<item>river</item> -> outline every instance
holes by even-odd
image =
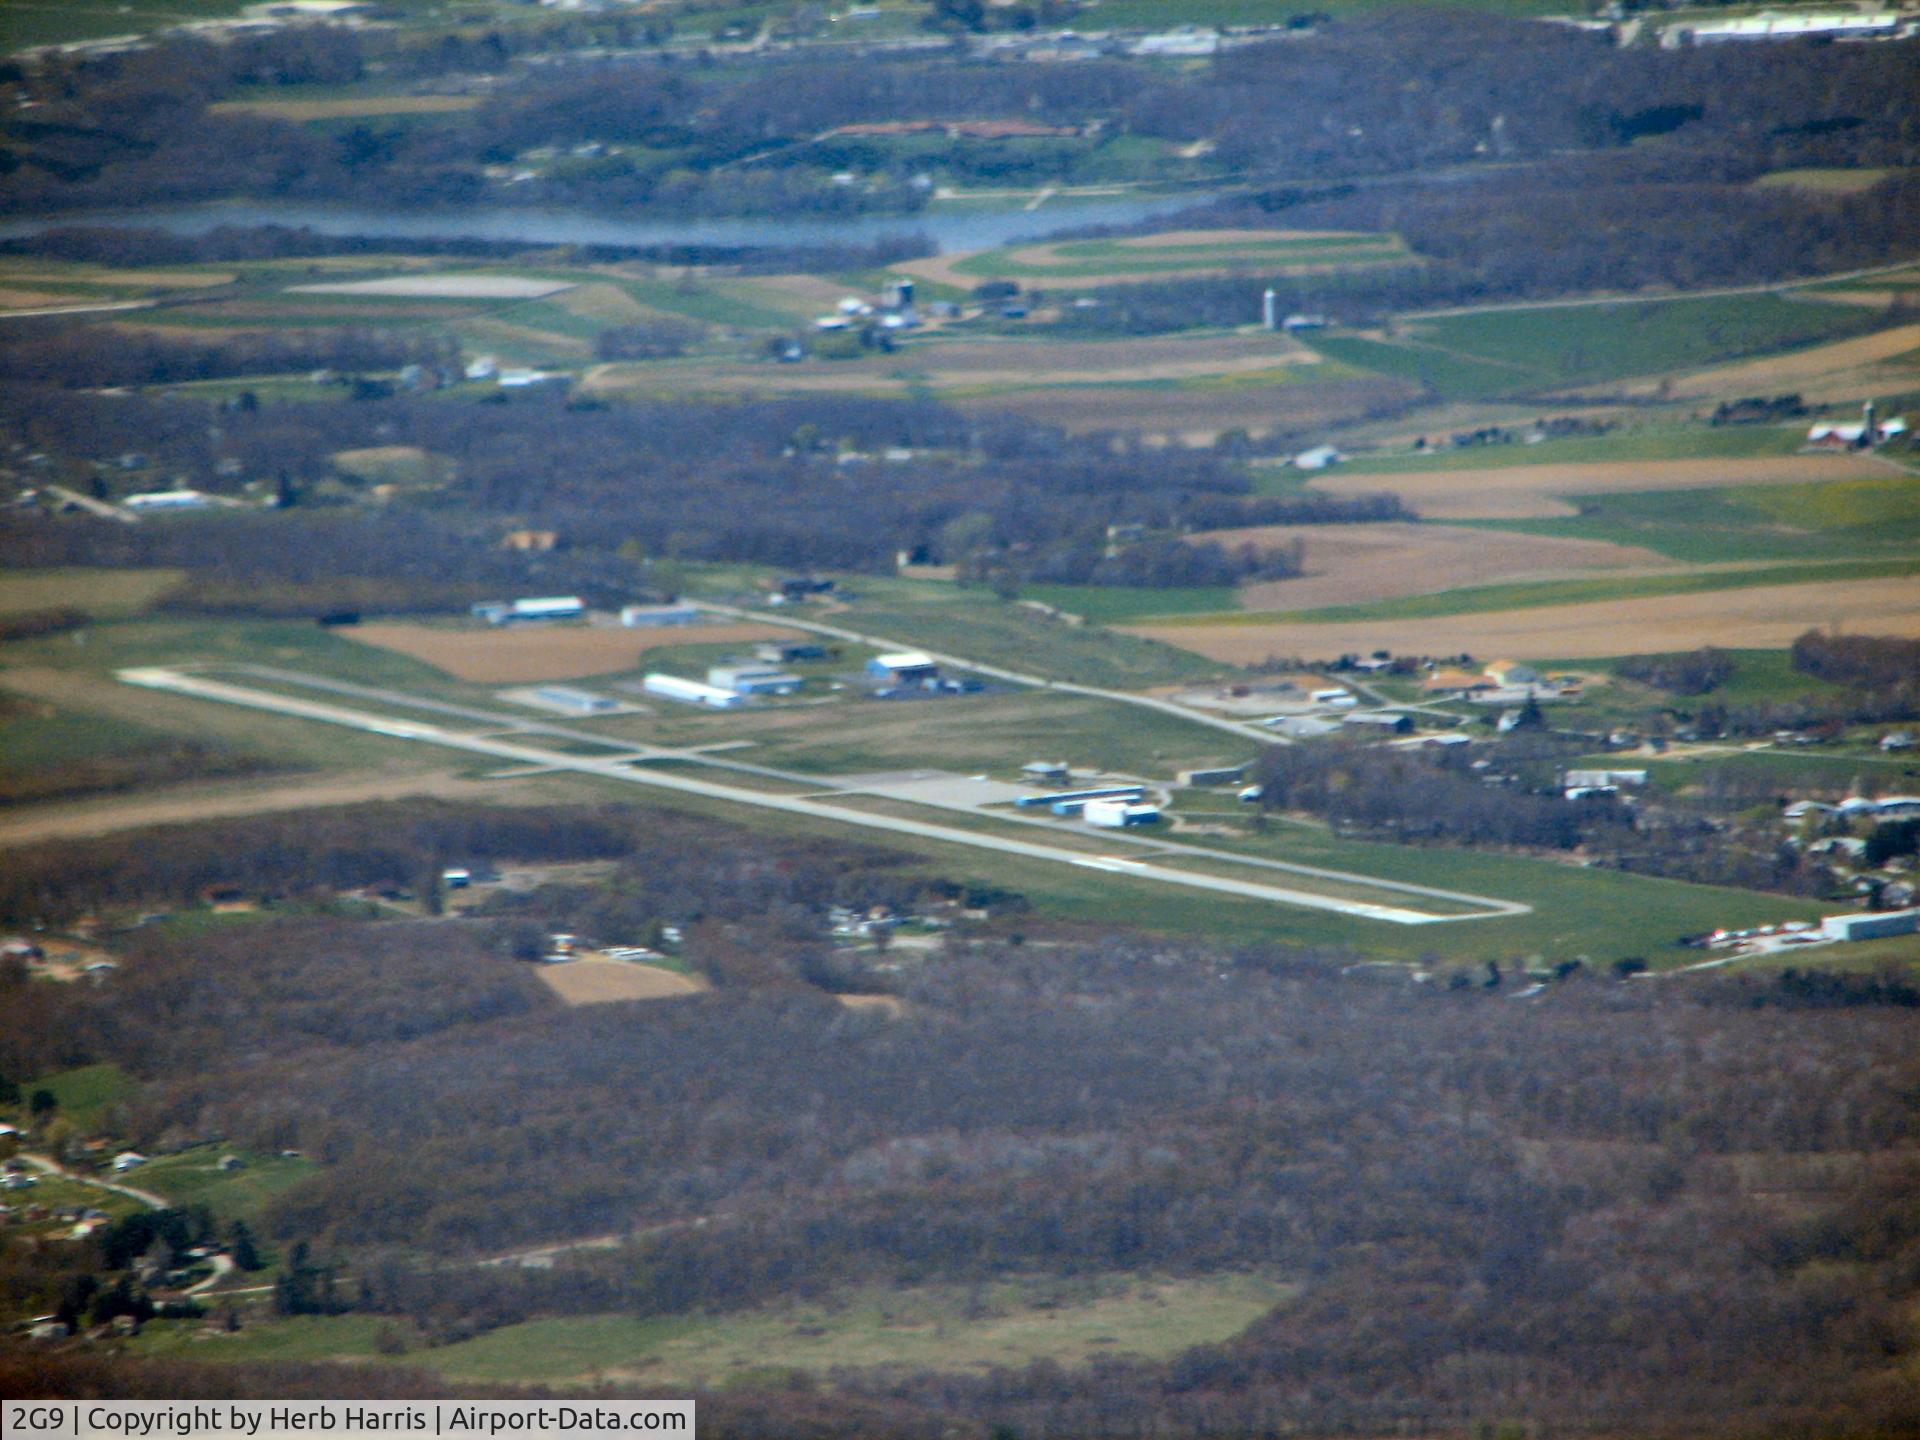
[[[69,225],[151,228],[196,235],[220,226],[277,225],[342,236],[487,240],[539,244],[758,246],[799,246],[869,243],[885,236],[924,232],[943,251],[982,249],[1026,241],[1069,227],[1123,225],[1201,205],[1219,197],[1213,192],[1196,191],[1162,195],[1056,199],[1031,209],[1022,204],[1005,208],[936,201],[917,213],[809,219],[751,218],[650,218],[555,208],[469,208],[410,210],[279,202],[237,201],[149,207],[138,210],[69,212],[0,223],[0,238],[15,238]]]

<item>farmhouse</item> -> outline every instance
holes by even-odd
[[[1820,450],[1853,450],[1886,443],[1907,433],[1909,427],[1904,417],[1892,417],[1884,421],[1873,421],[1870,408],[1862,422],[1838,424],[1825,422],[1813,425],[1808,431],[1806,448]]]
[[[1331,445],[1323,445],[1300,453],[1294,456],[1292,462],[1295,467],[1303,470],[1316,471],[1327,468],[1344,460],[1344,455]]]

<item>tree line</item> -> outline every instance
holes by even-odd
[[[215,1130],[243,1146],[299,1146],[324,1166],[273,1204],[267,1226],[315,1275],[344,1263],[357,1281],[334,1296],[424,1347],[544,1315],[727,1313],[779,1297],[830,1296],[846,1285],[984,1280],[1011,1274],[1219,1274],[1257,1266],[1301,1288],[1237,1339],[1160,1362],[1115,1359],[1079,1372],[1045,1364],[980,1376],[848,1369],[834,1377],[834,1412],[907,1416],[981,1434],[997,1425],[1064,1435],[1128,1433],[1461,1433],[1505,1421],[1575,1435],[1782,1433],[1817,1415],[1821,1429],[1889,1438],[1914,1421],[1910,1399],[1877,1376],[1909,1362],[1920,1228],[1903,1220],[1920,1120],[1906,1101],[1917,1014],[1903,991],[1855,987],[1844,1004],[1771,979],[1627,984],[1575,972],[1525,1006],[1483,989],[1342,977],[1337,957],[1259,945],[1236,950],[1086,926],[1050,945],[961,944],[895,978],[908,1007],[898,1020],[848,1012],[820,993],[754,980],[682,1000],[559,1009],[457,938],[465,924],[276,925],[228,940],[156,942],[101,987],[68,992],[64,1032],[125,1051],[142,1084],[122,1113],[123,1133],[154,1145]],[[540,1271],[453,1263],[511,1246],[627,1232],[621,1249],[579,1251]],[[0,1031],[16,1047],[47,1020],[5,1005]],[[284,1011],[284,1039],[269,1049],[246,1040]],[[783,1408],[791,1402],[749,1384],[733,1402]],[[412,1022],[398,996],[445,996]],[[329,1371],[343,1394],[388,1381]],[[288,1383],[276,1371],[223,1383]],[[679,822],[651,826],[665,849]],[[729,831],[750,855],[762,837]]]
[[[648,582],[632,557],[715,559],[889,573],[903,550],[929,562],[995,569],[1017,556],[1021,573],[1125,584],[1228,583],[1247,574],[1284,573],[1289,557],[1161,542],[1106,559],[1108,526],[1134,527],[1155,536],[1269,523],[1338,523],[1408,517],[1394,496],[1259,498],[1241,459],[1223,450],[1150,447],[1125,434],[1074,435],[1014,416],[970,415],[937,403],[854,398],[581,404],[552,393],[495,404],[407,394],[361,401],[214,407],[195,398],[111,396],[0,386],[0,436],[113,479],[118,455],[135,451],[180,480],[217,493],[274,485],[279,509],[111,528],[82,518],[0,516],[0,554],[9,564],[179,565],[196,573],[166,604],[201,611],[283,614],[460,606],[515,584],[570,588],[615,601]],[[431,492],[397,497],[378,513],[321,502],[339,450],[411,444],[450,461],[451,480]],[[500,536],[531,523],[567,536],[567,549],[537,556],[502,553]],[[907,449],[907,460],[844,465],[842,454]]]

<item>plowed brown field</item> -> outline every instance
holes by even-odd
[[[1648,549],[1596,541],[1552,538],[1408,523],[1329,526],[1271,526],[1198,533],[1193,540],[1216,540],[1231,547],[1250,542],[1263,549],[1301,543],[1305,575],[1247,586],[1241,592],[1241,604],[1249,610],[1295,610],[1430,593],[1464,586],[1602,573],[1673,568],[1670,560]]]
[[[677,998],[702,992],[709,988],[703,981],[676,972],[613,959],[589,957],[540,967],[538,975],[569,1007],[621,1001]]]
[[[1276,655],[1325,656],[1386,648],[1400,654],[1510,656],[1523,659],[1592,657],[1679,651],[1709,645],[1731,648],[1782,648],[1811,627],[1827,627],[1852,632],[1920,637],[1920,588],[1910,576],[1885,579],[1742,588],[1723,591],[1438,617],[1312,624],[1297,623],[1140,626],[1128,631],[1230,663],[1248,664]]]

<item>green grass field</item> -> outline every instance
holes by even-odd
[[[1744,356],[1789,350],[1870,332],[1886,323],[1882,314],[1869,308],[1810,304],[1770,293],[1651,302],[1620,302],[1487,311],[1425,318],[1407,322],[1404,334],[1388,341],[1349,337],[1315,338],[1313,348],[1347,362],[1430,385],[1445,400],[1469,400],[1680,371]]]
[[[791,1302],[732,1314],[641,1319],[612,1315],[548,1318],[506,1327],[456,1344],[382,1353],[376,1337],[402,1335],[405,1327],[370,1317],[260,1319],[218,1342],[196,1343],[192,1327],[154,1324],[134,1344],[141,1353],[206,1359],[390,1361],[467,1383],[535,1382],[571,1388],[616,1378],[685,1389],[785,1382],[794,1373],[823,1377],[835,1369],[893,1365],[953,1372],[1017,1369],[1043,1358],[1073,1369],[1110,1356],[1165,1359],[1198,1345],[1224,1343],[1295,1294],[1294,1286],[1261,1274],[1231,1274],[1181,1279],[1112,1274],[1061,1279],[1023,1278],[967,1286],[867,1287],[838,1293],[825,1302]]]
[[[42,1089],[52,1092],[58,1103],[58,1113],[85,1131],[100,1125],[109,1107],[132,1094],[135,1082],[117,1065],[103,1063],[42,1075],[21,1084],[23,1096]]]
[[[1754,458],[1794,454],[1804,441],[1807,426],[1803,423],[1783,426],[1667,427],[1626,429],[1599,436],[1544,441],[1540,443],[1472,446],[1426,454],[1356,455],[1346,468],[1355,472],[1390,474],[1441,472],[1564,463],[1598,463],[1703,458]]]
[[[1583,513],[1565,519],[1478,521],[1475,528],[1500,529],[1545,535],[1595,539],[1645,546],[1681,562],[1700,563],[1910,555],[1920,543],[1920,481],[1892,474],[1886,478],[1574,497]]]
[[[304,1158],[234,1150],[223,1146],[199,1146],[152,1159],[138,1171],[136,1183],[180,1207],[205,1206],[222,1225],[239,1218],[258,1231],[261,1211],[279,1195],[318,1171],[318,1163]],[[225,1172],[217,1167],[221,1156],[238,1153],[244,1168]]]
[[[97,618],[116,618],[142,613],[183,579],[183,571],[164,569],[114,569],[67,567],[32,570],[17,570],[0,576],[0,615],[60,607],[77,609]]]
[[[1209,26],[1240,26],[1282,24],[1306,12],[1293,0],[1102,0],[1081,23],[1083,29],[1134,28],[1154,30],[1184,25]],[[1452,8],[1506,15],[1582,14],[1563,0],[1466,0]],[[1388,8],[1412,8],[1427,4],[1440,4],[1443,0],[1326,0],[1309,7],[1310,11],[1338,16]]]
[[[846,627],[1054,679],[1113,688],[1137,688],[1202,679],[1226,673],[1230,668],[1169,647],[1093,627],[1077,627],[1046,619],[1035,612],[999,600],[989,592],[944,583],[860,578],[857,597],[843,621]]]
[[[1320,237],[1279,237],[1186,244],[1097,240],[1065,243],[1045,248],[1045,258],[1031,258],[1036,247],[1026,246],[981,252],[955,263],[955,272],[982,278],[1022,277],[1036,282],[1108,276],[1144,278],[1218,268],[1281,269],[1291,266],[1360,266],[1404,262],[1412,257],[1403,241],[1396,235],[1358,233]]]
[[[1099,624],[1137,623],[1152,617],[1232,610],[1236,605],[1236,592],[1231,586],[1143,588],[1087,585],[1036,585],[1022,587],[1019,598],[1035,600]]]

